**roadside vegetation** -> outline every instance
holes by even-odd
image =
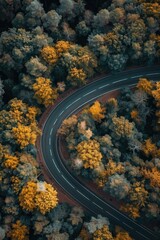
[[[0,216],[0,239],[10,239],[14,240],[33,239],[41,240],[50,239],[98,239],[132,239],[129,235],[118,227],[112,226],[107,219],[100,216],[96,218],[89,216],[79,207],[72,207],[65,203],[58,204],[58,196],[54,187],[46,182],[39,166],[37,157],[36,140],[41,133],[38,123],[42,114],[48,106],[52,105],[61,94],[71,88],[77,88],[87,83],[90,78],[104,73],[122,71],[126,66],[158,64],[160,55],[159,33],[160,1],[130,0],[95,1],[87,0],[41,0],[0,0],[0,107],[0,203],[1,207]],[[110,100],[103,106],[98,101],[83,112],[80,118],[81,122],[74,116],[74,125],[66,130],[65,123],[61,129],[61,134],[73,134],[70,139],[66,139],[73,160],[75,172],[95,180],[99,186],[116,198],[124,200],[124,205],[120,207],[132,216],[135,211],[135,217],[141,217],[152,220],[159,219],[159,144],[158,140],[159,122],[159,85],[144,79],[136,92],[131,93],[132,99],[128,95],[128,90],[124,91],[118,98]],[[85,149],[90,149],[89,157],[84,153]],[[122,148],[123,144],[127,147],[126,153]],[[115,185],[115,181],[119,181],[118,190]],[[138,209],[133,209],[137,203]],[[112,129],[107,125],[111,123]],[[128,130],[123,130],[126,125]],[[143,103],[140,105],[137,99]],[[152,128],[146,128],[151,124]],[[78,135],[74,136],[76,130]],[[79,160],[79,169],[77,168]]]
[[[117,99],[111,98],[104,103],[96,101],[90,106],[85,107],[77,116],[73,115],[64,121],[58,133],[63,137],[66,146],[70,156],[68,165],[76,175],[82,176],[88,180],[94,181],[102,189],[118,201],[120,200],[120,210],[126,213],[131,217],[145,223],[154,221],[157,228],[160,220],[159,216],[160,202],[159,204],[160,191],[160,151],[159,138],[160,124],[159,120],[160,94],[160,83],[151,81],[144,78],[140,78],[138,83],[134,89],[124,88],[119,94]]]

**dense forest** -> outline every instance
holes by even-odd
[[[59,203],[56,189],[44,179],[37,159],[36,140],[41,133],[38,123],[42,114],[48,106],[54,103],[61,94],[71,88],[77,88],[87,83],[90,78],[104,73],[121,71],[128,66],[143,65],[151,65],[159,62],[160,52],[160,1],[134,0],[53,0],[0,0],[0,143],[0,239],[22,240],[29,239],[43,240],[47,239],[64,240],[70,239],[85,240],[89,239],[128,240],[132,239],[127,232],[117,226],[113,226],[108,219],[101,216],[93,217],[77,206],[71,206],[66,203]],[[160,154],[159,149],[160,144],[158,139],[159,127],[159,89],[160,85],[142,78],[134,92],[125,88],[117,99],[111,99],[104,105],[97,101],[91,106],[84,110],[78,121],[76,116],[71,117],[75,124],[70,128],[69,118],[63,125],[60,132],[65,135],[67,131],[70,136],[66,140],[72,161],[70,165],[76,173],[95,180],[98,185],[117,199],[123,199],[122,211],[126,212],[132,217],[159,221]],[[95,155],[92,160],[87,159],[84,152],[86,148],[90,149],[90,154],[94,148]],[[125,144],[127,152],[122,148]],[[115,187],[115,182],[120,183]]]

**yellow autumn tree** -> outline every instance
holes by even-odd
[[[34,106],[30,106],[32,107],[28,107],[27,111],[26,116],[29,122],[31,123],[35,121],[36,121],[36,116],[41,113],[41,110],[38,108]]]
[[[94,168],[98,167],[101,161],[102,157],[102,155],[100,151],[100,144],[95,140],[90,140],[86,141],[83,141],[77,145],[76,149],[77,149],[79,157],[83,162],[83,167],[86,168],[94,169]]]
[[[150,15],[148,16],[160,17],[160,4],[157,2],[153,3],[152,1],[152,3],[146,2],[142,4],[142,10],[143,10],[145,14]]]
[[[55,46],[54,46],[56,50],[58,56],[61,57],[62,54],[68,51],[72,44],[67,41],[61,40],[57,42],[56,42]]]
[[[36,209],[38,209],[42,214],[46,214],[48,212],[52,209],[55,208],[58,203],[57,192],[52,186],[51,184],[47,184],[46,182],[39,182],[29,181],[22,189],[22,190],[19,195],[19,202],[21,207],[27,211],[31,212],[32,211]]]
[[[75,67],[73,68],[71,68],[68,73],[67,80],[72,86],[80,86],[86,83],[86,81],[85,81],[87,76],[83,69],[79,69]]]
[[[12,169],[16,169],[17,166],[19,162],[19,158],[16,156],[15,156],[8,154],[4,154],[4,166],[7,168]]]
[[[131,217],[135,219],[139,217],[140,217],[140,215],[139,210],[140,210],[138,206],[136,205],[131,204],[127,203],[128,204],[122,204],[120,207],[120,209],[121,211],[126,213]]]
[[[93,240],[105,240],[103,239],[108,240],[114,240],[114,239],[111,232],[110,231],[108,226],[106,225],[104,225],[101,229],[97,229],[93,234]]]
[[[154,157],[156,155],[157,149],[156,145],[153,143],[152,144],[152,140],[150,138],[146,140],[145,139],[145,143],[142,145],[142,150],[147,157],[151,156]]]
[[[11,179],[11,185],[13,190],[17,195],[19,191],[20,191],[21,185],[21,180],[16,176],[12,176]]]
[[[54,100],[56,100],[58,96],[57,88],[53,88],[51,85],[51,80],[46,78],[40,77],[38,78],[36,78],[36,83],[33,84],[33,89],[35,93],[34,96],[37,99],[38,103],[45,105],[45,107],[54,103]]]
[[[21,149],[22,149],[28,145],[29,144],[33,144],[34,146],[37,138],[37,137],[40,133],[40,131],[34,122],[28,126],[26,126],[22,124],[18,123],[17,127],[14,127],[12,130],[13,135],[17,143],[18,144],[19,144]]]
[[[152,94],[152,90],[154,85],[154,83],[150,81],[145,78],[139,78],[139,82],[138,82],[136,87],[140,90],[142,90],[148,94],[151,95]]]
[[[144,182],[136,182],[134,183],[133,183],[132,187],[129,192],[129,197],[131,202],[135,205],[137,205],[137,207],[144,207],[147,201],[148,195],[148,191],[145,189]]]
[[[54,47],[50,46],[46,46],[42,48],[40,52],[43,59],[49,64],[55,64],[57,62],[58,58],[57,52],[56,51]]]
[[[155,85],[156,89],[152,91],[152,95],[156,102],[156,106],[159,107],[160,107],[160,82],[156,82]]]
[[[132,119],[137,123],[140,123],[141,121],[138,110],[137,109],[133,109],[130,114]]]
[[[149,179],[150,180],[150,184],[153,188],[158,187],[160,188],[160,170],[155,167],[151,168],[153,169],[145,169],[147,168],[142,169],[142,172],[141,170],[143,177],[144,175],[145,179]]]
[[[29,231],[27,227],[28,226],[23,225],[20,220],[17,220],[16,223],[12,224],[12,227],[8,234],[11,239],[12,240],[29,240],[29,235],[28,237]]]
[[[123,240],[121,239],[126,240],[132,240],[132,237],[130,237],[129,233],[125,231],[121,231],[117,233],[115,238],[113,239],[116,240]]]
[[[89,108],[89,112],[92,116],[95,121],[100,122],[101,122],[102,119],[105,118],[104,112],[105,114],[105,108],[101,106],[100,102],[99,101],[95,101],[95,103]]]

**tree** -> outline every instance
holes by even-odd
[[[138,206],[137,205],[133,205],[133,202],[132,204],[126,203],[128,204],[123,204],[120,206],[120,210],[123,212],[127,213],[129,216],[135,219],[140,217],[140,213],[139,210],[140,210]]]
[[[150,95],[152,94],[153,84],[154,86],[153,82],[150,81],[145,78],[139,78],[139,83],[138,81],[136,88],[137,86],[138,90],[141,90],[145,92]]]
[[[31,144],[35,145],[36,140],[38,135],[40,134],[40,130],[38,128],[35,124],[36,123],[33,123],[28,126],[26,126],[22,124],[18,123],[17,127],[13,127],[12,131],[13,135],[13,136],[15,139],[18,145],[20,145],[21,150],[22,149],[28,145]]]
[[[58,59],[58,58],[55,48],[50,46],[46,46],[42,48],[41,50],[41,54],[42,58],[49,64],[52,65],[56,63]]]
[[[105,108],[101,106],[100,102],[99,101],[95,101],[95,103],[89,108],[89,112],[95,121],[100,122],[101,122],[102,119],[105,118],[104,112],[105,114]]]
[[[108,192],[114,197],[118,199],[123,199],[128,195],[131,188],[129,181],[127,180],[123,174],[121,175],[120,175],[116,173],[115,174],[111,176],[108,178],[108,182],[106,184],[104,188],[104,190]]]
[[[154,167],[151,169],[145,169],[147,168],[142,169],[142,175],[146,178],[144,179],[149,179],[150,181],[150,186],[153,188],[157,187],[160,188],[160,172],[158,168]]]
[[[140,207],[144,207],[146,203],[148,196],[148,191],[146,190],[143,182],[137,182],[133,183],[133,184],[130,190],[129,195],[130,200],[134,206],[138,206],[140,209]]]
[[[100,216],[102,215],[98,215],[97,218],[96,218],[92,216],[90,222],[85,222],[84,225],[87,229],[89,232],[90,233],[94,233],[96,230],[104,228],[102,227],[110,224],[109,223],[109,222],[107,218],[105,217]]]
[[[75,206],[74,206],[71,211],[69,219],[71,221],[72,225],[78,225],[78,224],[83,222],[84,213],[82,208]]]
[[[114,240],[114,239],[111,232],[110,231],[108,226],[106,225],[104,225],[101,229],[97,229],[93,234],[93,240]]]
[[[42,19],[43,25],[46,30],[51,30],[49,31],[53,32],[57,29],[59,24],[62,17],[62,16],[58,14],[55,10],[50,10],[50,11],[42,16]]]
[[[72,115],[72,116],[64,120],[61,126],[58,130],[58,132],[59,134],[67,136],[70,132],[74,130],[76,125],[78,121],[77,117],[76,115]]]
[[[113,71],[118,71],[123,69],[126,64],[127,60],[128,60],[128,56],[123,54],[108,54],[107,63],[109,68]]]
[[[119,22],[123,23],[125,19],[125,12],[123,8],[119,7],[116,8],[111,11],[110,12],[110,21],[114,24],[115,23],[119,23]]]
[[[134,123],[127,121],[129,120],[122,116],[119,117],[115,116],[112,118],[112,122],[109,127],[111,129],[113,137],[114,136],[116,136],[117,139],[124,138],[129,138],[133,136],[134,132],[134,125],[135,127]]]
[[[86,78],[87,76],[83,70],[84,69],[78,69],[75,67],[73,68],[71,68],[68,73],[67,80],[71,86],[80,86],[86,83]]]
[[[156,156],[157,148],[155,144],[154,144],[150,138],[144,141],[146,142],[142,145],[142,148],[141,148],[146,157],[152,156],[152,157]]]
[[[23,225],[20,220],[17,220],[15,224],[14,222],[12,225],[12,228],[9,233],[9,238],[10,236],[11,240],[29,240],[29,235],[28,237],[29,231],[27,227],[28,226]]]
[[[102,9],[94,16],[93,21],[93,27],[97,30],[103,31],[107,29],[106,28],[109,22],[110,16],[110,14],[108,10],[106,9]]]
[[[132,237],[130,237],[129,233],[125,231],[121,231],[117,233],[115,238],[113,239],[118,240],[123,240],[121,239],[126,240],[132,240]]]
[[[37,57],[31,57],[31,59],[25,63],[26,69],[27,69],[27,73],[35,77],[39,77],[47,71],[47,67],[43,64],[41,63],[39,58]]]
[[[14,170],[12,169],[16,169],[17,166],[19,162],[19,160],[17,156],[9,155],[10,154],[5,154],[4,157],[5,158],[4,163],[4,167]]]
[[[40,77],[36,79],[36,83],[33,84],[33,89],[35,93],[34,97],[37,99],[38,103],[46,105],[44,106],[46,107],[54,103],[54,100],[56,100],[58,96],[57,90],[56,88],[52,88],[51,84],[51,80],[50,79],[42,78],[44,77]]]
[[[62,40],[58,41],[57,41],[54,47],[55,47],[58,57],[61,57],[63,53],[67,52],[70,48],[72,45],[70,42]]]
[[[53,185],[48,184],[45,182],[37,182],[29,181],[22,189],[19,195],[19,203],[22,208],[23,209],[27,211],[31,212],[36,209],[40,211],[42,214],[46,214],[48,212],[52,209],[55,208],[58,203],[57,193],[55,189],[51,186]]]
[[[88,168],[93,169],[99,166],[100,163],[102,158],[102,155],[100,151],[100,144],[95,140],[89,140],[87,141],[83,141],[78,144],[76,148],[78,153],[79,158],[82,159],[83,163],[83,167],[87,169]]]

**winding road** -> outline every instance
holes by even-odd
[[[154,232],[147,228],[137,221],[130,218],[124,214],[102,199],[93,192],[86,187],[73,176],[65,167],[59,153],[58,146],[58,140],[57,131],[61,124],[64,119],[69,117],[72,114],[80,110],[86,104],[94,102],[98,97],[102,96],[108,92],[120,89],[127,85],[128,86],[133,86],[137,82],[139,77],[148,77],[153,81],[160,80],[160,70],[159,66],[155,66],[151,67],[147,67],[124,71],[116,74],[110,74],[79,89],[75,92],[64,99],[51,111],[43,125],[43,130],[42,135],[40,141],[41,147],[40,151],[45,162],[48,170],[50,174],[57,183],[63,188],[65,192],[91,212],[93,216],[100,214],[109,218],[112,223],[122,226],[125,229],[137,240],[156,240],[160,239],[160,236],[157,236]]]

